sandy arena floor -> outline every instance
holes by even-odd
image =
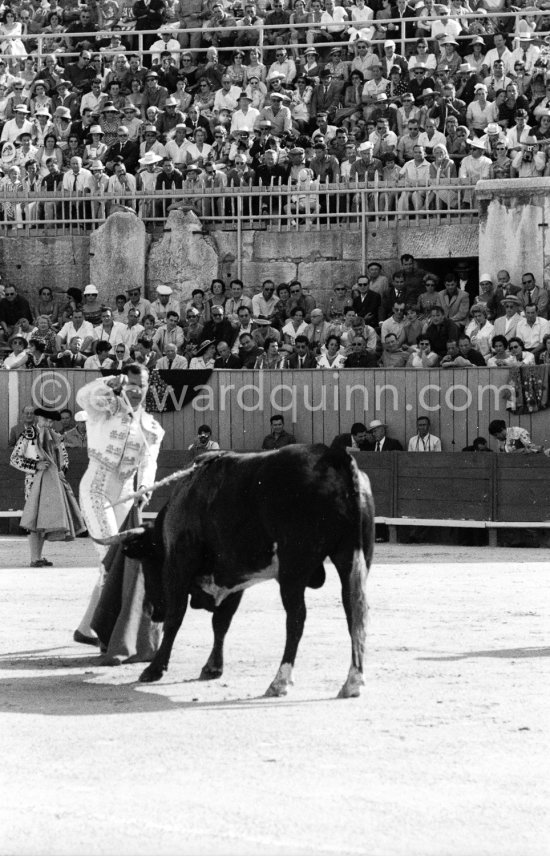
[[[186,854],[236,854],[269,856],[315,854],[378,856],[461,856],[550,854],[549,725],[550,584],[546,551],[379,545],[370,583],[371,617],[365,692],[360,700],[338,701],[334,698],[348,671],[349,642],[334,569],[323,589],[308,594],[309,615],[297,662],[294,691],[285,700],[261,698],[275,673],[283,650],[284,615],[274,582],[248,590],[228,636],[225,674],[220,681],[205,684],[195,680],[211,646],[210,616],[190,610],[177,640],[169,672],[160,684],[136,684],[140,665],[100,669],[93,650],[70,641],[95,580],[93,548],[86,540],[50,547],[46,554],[60,563],[55,569],[29,569],[24,539],[0,539],[0,623],[3,641],[0,657],[0,853],[8,854]]]

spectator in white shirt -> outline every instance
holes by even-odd
[[[537,356],[542,349],[544,336],[550,331],[549,323],[545,318],[538,316],[536,305],[527,305],[525,308],[525,318],[522,318],[518,321],[516,329],[516,335],[523,340],[525,349]]]
[[[117,344],[121,343],[125,344],[126,326],[119,322],[114,322],[113,317],[112,310],[108,308],[103,308],[101,315],[101,324],[94,328],[93,335],[94,341],[103,341],[109,343],[110,349],[114,349]]]
[[[430,428],[431,424],[429,418],[425,416],[417,417],[417,434],[409,439],[408,446],[408,452],[440,452],[442,451],[440,438],[430,433]]]
[[[60,330],[56,338],[56,351],[58,352],[62,350],[74,336],[80,336],[83,340],[83,345],[86,340],[90,340],[93,336],[94,328],[92,324],[84,320],[84,316],[81,309],[74,309],[72,315],[72,319],[64,324]],[[88,350],[85,346],[84,351]]]
[[[139,323],[140,316],[140,312],[138,308],[133,308],[127,311],[127,315],[126,328],[124,336],[124,343],[129,351],[137,342],[144,330],[143,325]]]
[[[184,339],[183,329],[179,325],[179,314],[173,310],[167,313],[165,324],[161,325],[155,334],[153,341],[153,348],[159,356],[166,354],[166,349],[168,344],[174,344],[178,350],[183,347]]]
[[[97,341],[95,344],[95,354],[87,358],[84,364],[83,368],[87,370],[96,369],[94,370],[112,368],[115,361],[108,356],[111,351],[111,346],[109,342],[105,341]]]

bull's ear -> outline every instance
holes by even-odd
[[[104,538],[96,538],[91,535],[93,541],[105,546],[110,546],[114,544],[124,544],[130,539],[145,533],[146,529],[142,526],[120,532],[115,535]]]

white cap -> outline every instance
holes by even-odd
[[[75,422],[86,422],[88,419],[88,415],[86,411],[85,410],[81,410],[76,412],[74,418]]]
[[[174,292],[170,286],[161,284],[156,287],[156,290],[157,294],[162,295],[170,295]]]
[[[83,292],[83,295],[88,295],[92,294],[96,295],[99,293],[97,287],[93,284],[87,284]]]

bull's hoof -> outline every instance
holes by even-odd
[[[217,679],[221,677],[223,673],[223,667],[214,667],[205,665],[201,671],[199,679],[202,681],[212,680]]]
[[[356,677],[353,679],[348,678],[338,694],[337,698],[354,698],[359,697],[361,693],[361,689],[364,684],[363,680]]]
[[[163,673],[163,670],[156,667],[155,668],[152,664],[143,671],[139,677],[139,682],[148,683],[159,681],[162,677]]]
[[[281,697],[287,695],[289,687],[292,683],[287,681],[281,680],[274,680],[268,688],[265,693],[265,697]]]

